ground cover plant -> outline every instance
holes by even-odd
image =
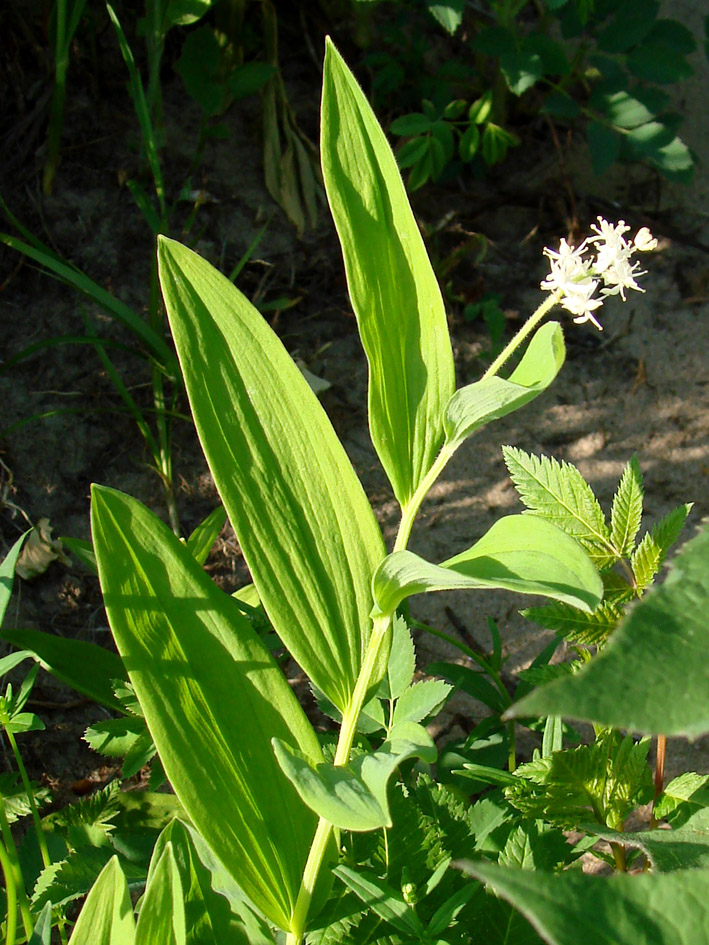
[[[397,155],[411,191],[471,164],[478,172],[504,161],[509,151],[532,137],[534,124],[544,122],[555,141],[563,168],[565,160],[560,138],[568,128],[584,137],[595,173],[600,175],[616,162],[645,162],[670,179],[689,180],[696,160],[681,136],[682,117],[671,110],[668,89],[694,73],[688,57],[698,49],[692,33],[678,20],[661,16],[659,2],[612,0],[531,3],[505,0],[476,7],[460,3],[359,3],[367,61],[373,73],[373,87],[382,104],[408,98],[411,110],[393,120],[391,131],[403,139]],[[443,56],[421,27],[426,10],[452,37]]]
[[[689,507],[682,506],[637,541],[642,511],[642,478],[636,460],[627,463],[608,520],[575,468],[509,447],[504,456],[528,513],[503,517],[471,547],[437,564],[407,549],[418,510],[442,469],[465,439],[546,391],[566,358],[562,327],[545,317],[560,305],[578,322],[599,322],[603,297],[640,289],[638,254],[653,249],[652,235],[599,219],[589,240],[547,251],[551,270],[541,287],[550,293],[479,381],[457,390],[443,304],[387,140],[343,61],[330,44],[325,61],[321,146],[324,178],[344,253],[350,293],[370,367],[369,415],[372,438],[402,512],[398,534],[390,554],[351,464],[315,396],[268,324],[232,283],[187,247],[161,236],[158,251],[160,283],[197,430],[255,584],[233,597],[222,592],[201,568],[213,523],[184,542],[137,500],[97,484],[92,492],[93,549],[119,657],[86,644],[15,633],[4,636],[25,647],[1,666],[3,672],[32,657],[111,709],[118,716],[88,736],[134,766],[158,753],[152,788],[166,775],[176,794],[120,795],[115,787],[39,824],[39,797],[12,747],[22,785],[4,792],[0,811],[6,896],[5,940],[49,942],[53,927],[69,943],[422,941],[429,942],[579,941],[700,942],[709,941],[705,904],[709,886],[705,777],[689,773],[666,786],[645,764],[650,742],[625,733],[697,735],[709,729],[704,669],[707,533],[694,537],[665,582],[620,623],[627,603],[643,597],[683,525]],[[477,695],[497,689],[493,725],[509,734],[501,764],[480,763],[473,738],[452,772],[469,790],[436,781],[436,747],[424,724],[448,698],[452,685],[437,679],[414,682],[414,651],[404,614],[412,595],[444,589],[481,590],[496,587],[553,600],[527,613],[573,642],[581,667],[545,668],[552,653],[541,654],[524,698],[513,703],[504,687],[499,639],[470,684]],[[264,638],[271,627],[302,668],[336,727],[320,736],[293,695]],[[0,719],[8,738],[37,726],[26,709],[32,674],[17,692],[6,689]],[[601,838],[609,841],[614,877],[587,876],[571,866]],[[516,719],[542,727],[542,748],[530,762],[517,766],[513,736]],[[654,799],[653,819],[668,818],[673,829],[625,832],[627,814]],[[21,540],[2,565],[0,611],[6,609]],[[594,722],[591,744],[575,744],[561,717]],[[20,849],[9,827],[10,818],[27,814],[34,820]],[[72,931],[66,918],[70,902],[89,892]],[[144,889],[136,923],[130,891]],[[619,695],[618,665],[633,672]],[[43,867],[31,864],[38,839]]]

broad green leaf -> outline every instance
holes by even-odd
[[[576,541],[543,519],[530,516],[516,515],[502,518],[471,548],[437,566],[408,551],[395,552],[385,559],[375,573],[372,583],[376,612],[391,614],[405,598],[413,594],[431,591],[470,588],[501,588],[523,593],[545,595],[571,604],[589,612],[599,603],[602,595],[602,582],[588,556]]]
[[[138,502],[110,489],[93,487],[92,527],[100,578],[109,621],[167,775],[190,820],[257,907],[279,926],[287,930],[316,822],[282,774],[271,751],[270,740],[273,736],[317,759],[321,755],[317,738],[280,670],[231,597],[214,585],[188,550],[163,523]]]
[[[204,564],[226,520],[226,510],[220,505],[196,527],[187,540],[187,546],[200,564]]]
[[[452,351],[441,293],[408,200],[393,153],[365,97],[333,44],[328,40],[324,67],[321,146],[324,183],[342,247],[351,300],[369,365],[369,418],[372,440],[401,506],[405,506],[430,468],[443,441],[442,413],[455,389]],[[432,136],[430,146],[440,146],[438,139]]]
[[[509,711],[510,716],[546,715],[555,714],[649,734],[684,735],[693,739],[709,731],[709,626],[706,617],[709,604],[709,529],[705,526],[702,532],[686,544],[672,565],[664,584],[638,603],[617,629],[603,652],[570,677],[561,679],[535,691],[518,702]]]
[[[51,902],[46,902],[36,922],[31,936],[27,945],[51,945],[52,911],[52,906]]]
[[[398,725],[405,722],[421,722],[431,715],[435,715],[443,706],[453,687],[447,683],[440,680],[426,680],[415,684],[403,692],[396,704],[393,717],[393,725]]]
[[[377,752],[359,755],[343,767],[323,762],[315,763],[305,753],[294,749],[275,738],[273,742],[275,754],[282,769],[294,785],[305,804],[334,826],[353,831],[367,831],[392,825],[387,792],[388,779],[403,761],[415,756],[430,764],[435,761],[437,753],[431,738],[422,726],[408,722],[397,726]]]
[[[117,857],[114,856],[104,867],[89,894],[73,929],[69,945],[134,945],[135,935],[135,924],[133,916],[133,909],[127,883]]]
[[[587,137],[593,171],[597,176],[601,176],[619,157],[621,150],[621,139],[618,133],[601,121],[591,121],[587,127]]]
[[[370,632],[371,576],[385,551],[379,527],[359,481],[315,394],[262,316],[234,286],[205,261],[182,245],[161,237],[158,247],[161,285],[197,429],[208,462],[262,602],[276,632],[311,680],[341,711],[348,705]]]
[[[196,832],[181,821],[175,819],[163,832],[156,843],[153,860],[157,859],[167,843],[171,844],[184,895],[184,908],[187,945],[221,945],[228,942],[232,945],[260,945],[274,941],[265,922],[257,917],[244,901],[243,893]]]
[[[581,942],[621,945],[705,945],[709,942],[709,871],[700,869],[677,871],[669,874],[617,875],[610,877],[596,877],[573,871],[556,874],[503,868],[483,861],[461,861],[458,865],[467,873],[482,882],[487,883],[525,916],[548,945],[577,945]]]
[[[709,810],[703,809],[695,814],[681,826],[673,830],[657,829],[630,833],[602,830],[584,825],[584,829],[592,834],[608,841],[638,847],[647,854],[654,869],[660,872],[666,872],[685,869],[709,869]]]
[[[25,539],[30,532],[25,532],[14,544],[0,565],[0,625],[1,627],[5,616],[10,599],[14,582],[15,568]]]
[[[672,780],[665,787],[653,808],[654,816],[659,820],[672,816],[673,825],[677,818],[675,814],[678,808],[682,808],[682,813],[689,813],[690,816],[698,810],[709,806],[709,774],[699,774],[695,772],[685,772]]]
[[[625,468],[620,481],[618,489],[614,497],[611,510],[610,531],[611,542],[621,557],[629,557],[635,546],[635,538],[639,530],[642,516],[644,491],[641,470],[636,456],[633,456]]]
[[[597,567],[602,568],[616,560],[609,546],[610,536],[602,510],[592,490],[575,467],[565,462],[559,463],[555,459],[544,456],[538,457],[509,446],[503,446],[503,456],[510,475],[522,501],[532,515],[539,516],[556,525],[580,542],[588,552]]]
[[[182,884],[170,841],[162,849],[155,865],[152,862],[135,932],[135,945],[186,945],[185,915]]]
[[[444,422],[447,446],[457,448],[463,440],[485,424],[513,412],[532,400],[551,384],[564,362],[565,349],[562,329],[557,322],[551,322],[542,326],[535,334],[518,366],[507,380],[496,376],[478,381],[456,391],[446,408]]]
[[[115,653],[90,642],[61,637],[41,631],[27,628],[2,629],[0,637],[16,646],[29,650],[44,669],[68,685],[97,702],[115,711],[123,711],[114,694],[112,680],[126,678],[126,671],[122,661]]]

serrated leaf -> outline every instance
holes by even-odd
[[[379,697],[383,699],[398,699],[406,689],[410,687],[413,680],[415,668],[415,650],[411,634],[404,619],[397,615],[392,622],[392,641],[387,670],[383,678],[378,691]]]
[[[642,539],[631,558],[631,566],[639,589],[644,590],[652,584],[655,576],[660,569],[668,552],[679,536],[691,508],[692,503],[679,506],[657,523]]]
[[[558,526],[584,546],[598,568],[604,568],[613,563],[616,557],[609,546],[610,537],[603,512],[592,490],[575,467],[566,462],[560,463],[553,458],[544,456],[538,457],[513,447],[503,446],[503,456],[513,482],[523,502],[531,514],[537,515]]]
[[[265,610],[282,641],[313,682],[342,711],[348,706],[371,630],[368,616],[371,605],[370,577],[385,552],[379,527],[358,478],[319,401],[276,335],[258,311],[224,276],[186,247],[161,237],[158,252],[160,279],[166,307],[182,366],[195,424],[211,470]]]
[[[403,692],[396,703],[393,718],[393,726],[408,722],[420,722],[428,717],[437,713],[445,702],[453,687],[447,683],[439,680],[427,680],[415,684]]]
[[[462,665],[444,662],[436,662],[428,666],[427,673],[443,676],[455,687],[481,702],[493,711],[499,714],[509,705],[509,699],[504,696],[497,687],[490,682],[488,677],[483,671]]]
[[[709,899],[709,870],[688,870],[665,874],[649,874],[637,876],[621,874],[610,877],[589,876],[575,871],[554,874],[507,869],[480,860],[459,862],[458,866],[479,881],[490,884],[498,893],[514,905],[534,926],[548,945],[576,945],[580,942],[607,942],[616,945],[637,945],[641,942],[656,945],[705,945],[709,940],[709,917],[706,904]]]
[[[707,785],[709,781],[709,774],[699,774],[695,772],[686,772],[668,782],[653,808],[653,814],[657,820],[661,820],[672,814],[681,806],[686,810],[695,813],[699,809],[709,806],[709,789]]]
[[[94,751],[109,757],[123,757],[132,746],[140,734],[146,730],[146,724],[144,719],[134,716],[115,719],[102,720],[87,728],[83,738]]]
[[[69,945],[134,945],[135,927],[132,904],[126,879],[118,858],[113,856],[102,870],[89,894],[73,929]]]
[[[116,858],[127,881],[133,888],[144,883],[146,874],[145,869],[120,856],[116,857],[115,851],[109,845],[100,847],[88,846],[76,852],[72,852],[62,861],[52,864],[41,872],[34,887],[31,900],[33,908],[41,908],[47,900],[52,902],[55,907],[68,903],[87,894],[103,869],[112,858]]]
[[[661,873],[685,869],[709,869],[709,810],[703,809],[698,811],[680,827],[671,830],[658,829],[627,833],[589,828],[589,832],[610,842],[615,842],[639,848],[647,855],[653,868]]]
[[[618,489],[614,497],[611,510],[611,542],[618,553],[620,557],[629,557],[635,546],[635,538],[639,530],[642,516],[644,491],[641,470],[635,454],[625,468],[620,481]]]
[[[566,864],[573,849],[562,832],[539,821],[528,821],[517,826],[510,834],[498,858],[499,865],[525,870],[551,870]]]
[[[387,740],[377,752],[357,756],[344,767],[326,763],[314,763],[302,752],[294,749],[277,739],[273,740],[275,755],[283,771],[295,787],[304,803],[334,826],[353,831],[367,831],[392,825],[387,794],[387,785],[392,774],[404,760],[416,756],[428,763],[434,763],[437,754],[432,739],[422,726],[412,723],[404,723],[392,730]]]
[[[443,440],[442,413],[455,388],[453,357],[442,296],[388,142],[359,86],[332,43],[328,41],[324,66],[321,149],[325,186],[342,247],[350,295],[369,365],[369,421],[373,442],[400,504],[405,506],[432,465]],[[431,136],[428,154],[443,147],[437,138]]]
[[[546,629],[552,630],[570,642],[586,646],[603,646],[624,615],[622,609],[613,602],[605,601],[592,613],[586,613],[578,609],[562,603],[556,603],[540,607],[528,608],[521,612],[527,619],[532,620]]]
[[[558,714],[568,717],[650,734],[683,735],[693,738],[709,731],[709,668],[706,657],[709,647],[709,627],[706,616],[709,606],[709,528],[705,527],[697,536],[687,543],[672,564],[664,584],[638,603],[617,629],[605,650],[572,677],[555,682],[526,696],[509,710],[509,716]]]
[[[485,378],[457,390],[445,408],[445,419],[446,448],[455,449],[477,429],[520,408],[538,396],[552,383],[564,363],[565,347],[561,326],[556,322],[549,322],[538,329],[528,346],[519,364],[507,380],[497,376]]]
[[[10,772],[0,773],[0,791],[5,809],[7,820],[11,824],[23,817],[30,815],[32,811],[30,800],[24,787],[19,780],[19,775]],[[40,809],[51,800],[51,793],[49,789],[31,780],[30,785],[36,806]]]
[[[507,800],[527,817],[546,820],[560,827],[571,828],[591,820],[617,829],[633,806],[647,802],[652,797],[652,776],[646,760],[650,739],[636,743],[629,737],[616,732],[606,731],[601,733],[593,744],[556,752],[549,756],[519,766],[515,771],[515,782],[504,789]]]
[[[405,598],[417,593],[466,588],[501,588],[523,593],[544,595],[592,611],[600,602],[602,583],[587,554],[576,541],[542,518],[514,514],[498,520],[479,541],[466,551],[436,566],[410,551],[400,551],[387,556],[375,572],[372,583],[375,606],[373,614],[391,614]]]

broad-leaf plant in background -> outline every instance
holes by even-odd
[[[48,943],[53,921],[67,940],[66,904],[87,891],[86,876],[97,877],[71,934],[69,945],[228,943],[443,942],[578,941],[655,942],[709,942],[703,902],[709,889],[709,827],[704,777],[692,774],[655,788],[654,816],[670,818],[673,831],[624,832],[626,815],[653,798],[652,774],[645,760],[650,743],[609,727],[615,724],[655,735],[709,730],[706,692],[698,726],[689,728],[682,713],[651,714],[635,689],[611,718],[605,682],[645,612],[659,636],[673,606],[688,611],[706,601],[706,536],[695,539],[665,587],[637,606],[598,658],[584,639],[575,639],[578,658],[560,678],[514,705],[501,684],[495,706],[501,724],[540,711],[544,742],[531,761],[517,767],[513,751],[496,768],[461,757],[459,782],[496,785],[476,802],[431,777],[438,752],[424,723],[443,706],[453,687],[438,679],[414,682],[415,651],[405,619],[409,596],[437,590],[498,588],[551,600],[528,614],[554,628],[553,614],[591,625],[599,607],[641,597],[678,533],[688,508],[635,544],[643,504],[638,462],[631,460],[612,506],[610,527],[577,470],[507,448],[505,457],[528,513],[501,518],[472,546],[441,562],[429,562],[408,548],[418,509],[448,461],[468,436],[536,398],[553,382],[565,359],[562,328],[544,317],[559,303],[579,322],[596,321],[603,297],[639,288],[636,254],[653,248],[652,236],[601,220],[583,245],[550,251],[549,295],[479,381],[456,391],[451,347],[442,300],[390,148],[363,94],[334,47],[328,43],[324,71],[321,150],[325,185],[344,253],[348,285],[369,367],[369,414],[372,439],[402,512],[398,533],[389,553],[357,475],[314,393],[266,321],[233,284],[190,249],[162,236],[158,242],[159,279],[197,431],[254,584],[230,597],[201,568],[212,523],[185,543],[137,500],[97,484],[92,491],[93,544],[109,622],[121,657],[96,675],[116,682],[78,681],[124,717],[116,728],[94,726],[90,739],[116,739],[147,760],[155,750],[176,796],[149,794],[142,810],[109,791],[78,815],[40,819],[31,803],[38,838],[53,829],[64,858],[45,867],[30,893],[3,804],[1,865],[7,884],[6,941]],[[323,710],[338,722],[337,735],[318,733],[294,695],[253,617],[259,612],[307,676]],[[608,840],[617,873],[644,862],[647,875],[601,878],[566,869],[601,839]],[[596,722],[592,743],[565,748],[561,713]],[[478,657],[477,694],[502,680],[500,639],[488,661]],[[28,685],[3,701],[5,731],[19,731]],[[65,653],[40,655],[25,634],[25,656],[79,678]],[[3,565],[0,604],[7,606],[15,563],[12,553]],[[678,673],[668,673],[666,691],[658,681],[652,709],[674,696]],[[129,891],[145,886],[135,921]],[[676,594],[685,574],[694,582],[687,599]]]

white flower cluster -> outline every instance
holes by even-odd
[[[623,237],[631,229],[621,220],[614,226],[599,216],[597,225],[592,223],[591,228],[596,235],[589,237],[574,249],[562,238],[558,252],[545,247],[544,253],[550,259],[550,274],[541,284],[541,289],[561,293],[560,304],[574,315],[574,322],[580,324],[590,321],[601,331],[603,327],[592,313],[603,304],[606,296],[620,294],[625,302],[625,289],[643,291],[634,278],[645,274],[637,261],[631,262],[633,253],[653,251],[657,246],[657,241],[646,226],[640,229],[631,243]],[[595,294],[600,285],[600,294]]]

